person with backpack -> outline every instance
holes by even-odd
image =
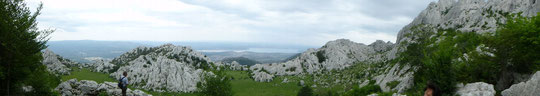
[[[123,76],[118,80],[118,86],[122,91],[122,96],[126,96],[127,87],[128,85],[127,72],[123,72]]]

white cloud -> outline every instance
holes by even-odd
[[[39,26],[46,28],[52,27],[58,30],[50,36],[52,40],[133,40],[160,41],[214,41],[259,42],[263,43],[267,42],[293,44],[299,44],[320,46],[328,41],[341,38],[346,38],[358,42],[368,44],[378,39],[394,42],[398,31],[412,20],[431,0],[421,1],[379,0],[374,1],[368,0],[324,0],[318,1],[304,0],[180,0],[63,0],[29,0],[28,4],[34,7],[41,2],[45,5],[42,14],[38,18]],[[376,6],[388,4],[392,6]],[[386,14],[376,14],[380,12]]]

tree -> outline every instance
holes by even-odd
[[[298,93],[297,96],[313,96],[313,89],[312,91],[311,87],[307,86],[303,86]]]
[[[0,95],[45,95],[52,94],[52,87],[57,86],[53,84],[59,82],[58,78],[48,72],[45,67],[41,62],[42,58],[41,51],[47,47],[45,44],[48,39],[48,35],[54,31],[52,30],[40,30],[35,26],[37,25],[36,18],[40,13],[42,5],[38,7],[36,12],[32,13],[22,0],[0,0],[0,23],[0,82]],[[23,86],[32,86],[33,91],[27,92],[23,92]]]
[[[503,64],[511,69],[521,73],[529,73],[534,70],[538,68],[534,65],[540,64],[538,57],[540,57],[540,50],[538,50],[540,47],[540,11],[537,16],[530,17],[524,17],[519,14],[512,14],[513,18],[509,18],[505,25],[498,29],[495,34],[493,40],[492,46],[496,49],[495,54],[500,59],[511,62],[513,64]],[[502,60],[501,63],[505,63]]]
[[[532,17],[524,17],[519,13],[517,14],[512,14],[508,19],[505,25],[503,25],[498,29],[489,40],[487,46],[494,49],[493,53],[495,54],[495,61],[501,68],[499,79],[496,89],[501,90],[511,86],[513,79],[512,73],[530,74],[540,69],[540,59],[537,57],[540,57],[540,38],[540,13],[537,13],[537,15]]]

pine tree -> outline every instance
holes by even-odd
[[[36,18],[42,9],[41,4],[33,14],[22,0],[0,0],[0,78],[0,95],[46,95],[52,93],[52,87],[56,85],[51,83],[58,83],[58,78],[46,71],[46,67],[41,62],[42,58],[41,51],[47,47],[45,44],[48,39],[47,36],[54,31],[50,30],[40,30],[35,26],[37,25]],[[33,91],[27,92],[23,92],[23,86],[32,86]]]

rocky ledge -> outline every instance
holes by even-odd
[[[537,71],[528,81],[519,83],[517,84],[512,85],[511,87],[501,92],[502,96],[540,96],[540,71]]]
[[[466,84],[464,87],[463,84],[458,84],[458,88],[456,94],[456,95],[461,96],[495,96],[496,91],[495,90],[493,85],[487,83],[481,82],[478,82],[474,83]]]

